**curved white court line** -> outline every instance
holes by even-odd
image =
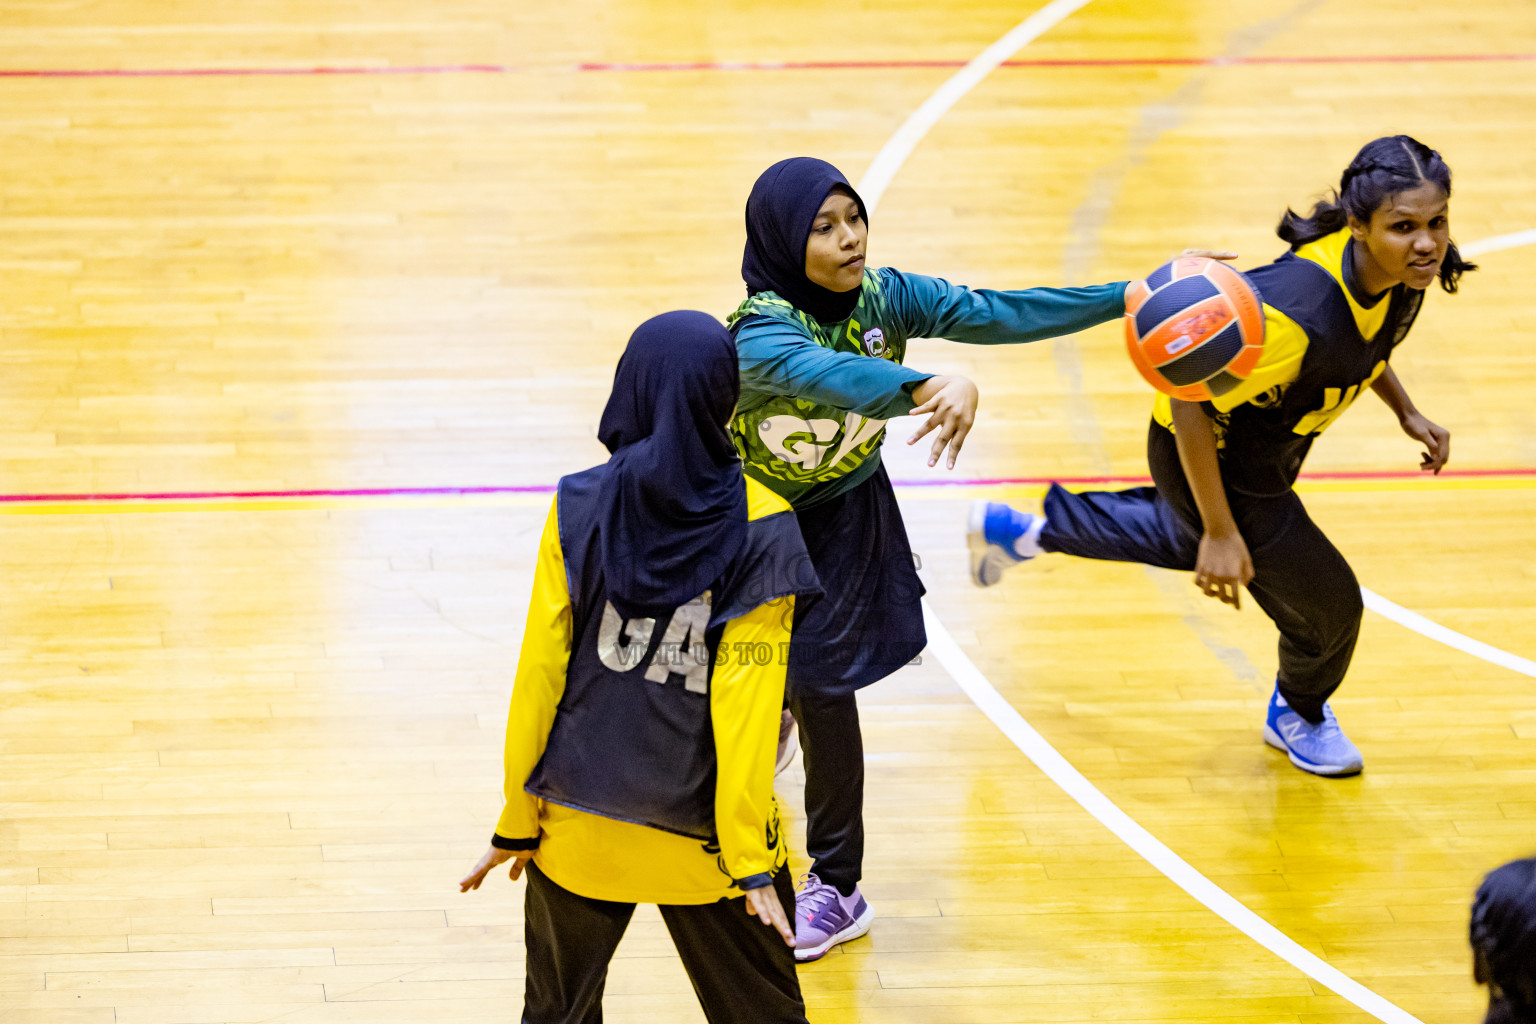
[[[1023,719],[961,650],[925,598],[923,608],[930,649],[971,700],[1042,772],[1123,842],[1201,904],[1283,960],[1353,1004],[1388,1024],[1422,1024],[1420,1020],[1311,953],[1205,877],[1114,804]],[[1090,0],[1053,0],[981,53],[947,81],[913,113],[879,151],[857,189],[872,212],[909,155],[944,114],[991,72],[1031,41],[1085,5]],[[1468,256],[1536,241],[1536,232],[1521,232],[1466,247]],[[1457,649],[1487,648],[1361,589],[1378,609],[1388,605],[1468,644]]]
[[[1351,1003],[1387,1024],[1423,1024],[1418,1019],[1343,973],[1292,940],[1190,865],[1113,803],[1045,739],[1001,695],[967,657],[924,599],[923,609],[929,649],[975,704],[1043,773],[1128,846],[1188,894],[1256,942]]]
[[[1491,663],[1531,677],[1536,678],[1536,662],[1466,636],[1441,625],[1416,612],[1401,606],[1362,586],[1361,591],[1365,606],[1380,615],[1428,638]],[[1536,244],[1536,228],[1480,239],[1461,248],[1463,255],[1470,258],[1529,245]]]
[[[949,79],[909,116],[878,152],[856,189],[871,213],[897,173],[915,148],[932,128],[958,101],[993,71],[1040,35],[1086,5],[1091,0],[1052,0],[980,53]]]

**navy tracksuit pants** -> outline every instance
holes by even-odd
[[[1295,491],[1262,498],[1229,491],[1226,496],[1255,568],[1248,592],[1280,630],[1278,689],[1291,707],[1311,722],[1322,720],[1322,705],[1344,680],[1356,643],[1363,611],[1361,592],[1350,565],[1310,518]],[[1153,420],[1149,429],[1148,460],[1155,486],[1118,491],[1074,494],[1054,484],[1044,502],[1047,523],[1039,537],[1042,549],[1096,559],[1137,562],[1175,570],[1193,570],[1203,529],[1198,509],[1180,463],[1173,433]]]

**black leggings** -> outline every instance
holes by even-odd
[[[1310,518],[1294,490],[1275,496],[1255,497],[1227,490],[1227,499],[1253,562],[1254,578],[1247,589],[1280,631],[1278,689],[1289,705],[1313,723],[1322,720],[1322,706],[1341,683],[1352,658],[1364,609],[1359,584],[1345,559]],[[1155,487],[1074,494],[1054,484],[1045,499],[1046,524],[1039,539],[1043,550],[1099,559],[1137,562],[1177,570],[1193,570],[1203,529],[1199,512],[1179,460],[1174,434],[1154,421],[1149,428],[1148,460]]]
[[[798,724],[805,774],[806,852],[812,863],[811,870],[824,883],[835,886],[844,895],[850,895],[861,879],[864,836],[862,817],[864,777],[864,760],[857,702],[854,693],[831,693],[806,686],[792,688],[788,694],[789,706]]]
[[[660,905],[660,911],[709,1024],[807,1024],[792,952],[775,930],[747,912],[742,897],[698,905]],[[608,966],[635,909],[635,904],[590,899],[563,889],[530,862],[526,867],[525,934],[527,972],[523,1024],[601,1024],[603,993]],[[794,894],[787,870],[780,870],[774,878],[775,890],[791,922],[794,918]]]

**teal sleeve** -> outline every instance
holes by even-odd
[[[903,414],[912,408],[911,390],[932,375],[910,370],[891,360],[824,348],[788,322],[768,317],[757,317],[745,319],[735,332],[743,395],[750,392],[805,399],[880,420]]]
[[[1126,281],[1079,288],[1036,288],[1012,291],[974,289],[953,285],[942,279],[904,273],[884,267],[879,271],[892,313],[903,322],[910,337],[940,338],[970,344],[1025,343],[1074,333],[1123,316]]]

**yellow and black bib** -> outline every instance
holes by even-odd
[[[1393,350],[1405,338],[1421,307],[1424,293],[1399,284],[1374,300],[1355,289],[1350,268],[1352,240],[1347,229],[1305,245],[1270,264],[1246,272],[1267,305],[1284,314],[1307,334],[1307,347],[1295,379],[1224,413],[1208,405],[1222,440],[1222,473],[1229,487],[1241,493],[1263,496],[1282,493],[1292,486],[1315,437],[1335,421],[1384,371]]]

